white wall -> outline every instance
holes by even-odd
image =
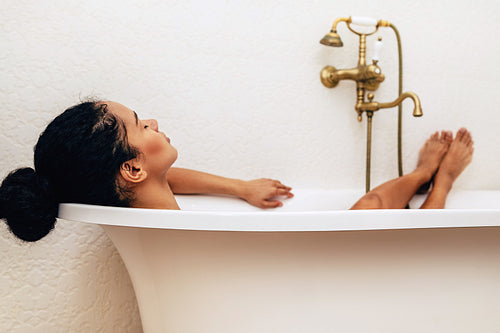
[[[145,118],[155,117],[181,153],[177,165],[240,178],[275,177],[294,187],[364,188],[364,176],[366,120],[358,124],[354,110],[355,88],[353,82],[343,82],[333,90],[322,87],[318,72],[327,64],[340,68],[355,67],[357,60],[357,39],[343,24],[338,28],[346,46],[339,49],[325,47],[318,42],[338,16],[363,15],[389,20],[399,28],[403,40],[405,80],[404,89],[416,92],[423,102],[424,118],[411,118],[412,102],[405,102],[404,135],[405,173],[415,166],[419,146],[435,130],[468,127],[474,135],[476,148],[473,162],[455,186],[470,189],[500,189],[500,140],[496,134],[500,116],[495,107],[498,70],[496,59],[500,51],[494,35],[498,30],[500,3],[494,0],[464,1],[330,1],[322,0],[297,2],[283,1],[162,1],[146,0],[30,1],[8,0],[0,4],[1,79],[0,176],[15,168],[32,164],[32,147],[48,121],[81,98],[91,95],[118,101],[132,108]],[[141,329],[132,287],[122,263],[112,245],[100,229],[87,226],[61,224],[47,238],[33,245],[21,244],[13,239],[2,224],[0,247],[1,268],[0,281],[0,331],[106,331],[135,332]],[[374,118],[372,185],[397,176],[396,135],[397,109],[379,111]],[[379,31],[385,42],[380,65],[387,78],[375,95],[377,101],[386,102],[395,99],[397,88],[397,59],[395,39],[390,28]],[[369,40],[368,51],[370,56],[373,37]]]

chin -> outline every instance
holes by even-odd
[[[172,166],[177,159],[178,157],[178,151],[176,149],[172,147],[172,154],[170,159],[169,160],[169,169]]]

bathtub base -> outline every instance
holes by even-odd
[[[500,331],[500,227],[399,230],[317,232],[256,232],[200,231],[136,228],[103,225],[106,231],[118,249],[130,273],[140,308],[144,332],[260,332],[459,332]]]

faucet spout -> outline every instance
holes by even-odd
[[[386,103],[379,103],[379,107],[380,109],[385,108],[391,108],[396,106],[400,104],[403,100],[407,98],[411,98],[412,99],[414,103],[414,107],[413,116],[415,117],[419,117],[423,116],[420,99],[419,98],[415,93],[411,92],[403,92],[397,99],[392,102]]]
[[[381,109],[387,108],[391,108],[396,106],[403,102],[403,100],[407,98],[411,98],[414,102],[414,106],[413,117],[419,117],[423,116],[420,99],[415,93],[411,92],[404,92],[395,100],[391,102],[383,103],[376,102],[372,102],[370,98],[370,102],[364,102],[360,101],[356,104],[355,108],[358,113],[365,112],[372,112],[377,111]],[[374,96],[371,94],[371,99]]]

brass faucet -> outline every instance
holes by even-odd
[[[423,115],[421,107],[420,99],[415,93],[411,92],[403,92],[397,99],[392,102],[385,103],[373,102],[374,95],[371,92],[367,95],[369,102],[357,101],[355,108],[359,113],[366,112],[372,112],[380,110],[378,109],[391,108],[399,105],[403,100],[410,97],[413,101],[415,106],[414,107],[413,116],[418,117]]]
[[[337,69],[332,66],[326,66],[321,71],[320,77],[323,85],[329,88],[334,88],[341,80],[352,80],[356,82],[357,100],[354,108],[358,115],[358,121],[362,121],[362,114],[365,113],[367,117],[367,160],[366,191],[368,192],[370,188],[371,135],[372,119],[374,112],[386,108],[399,107],[398,119],[398,155],[399,175],[402,176],[401,121],[401,104],[404,99],[409,98],[413,99],[414,105],[413,116],[418,117],[423,115],[420,101],[417,95],[412,92],[408,92],[402,93],[402,56],[399,33],[392,23],[382,20],[374,20],[369,18],[359,17],[348,17],[335,20],[330,32],[326,34],[320,42],[322,45],[338,47],[344,46],[337,32],[337,23],[344,22],[351,31],[359,36],[359,57],[357,67],[349,69]],[[380,36],[375,45],[375,54],[371,64],[366,64],[366,37],[378,32],[379,27],[390,27],[395,31],[398,42],[399,57],[400,61],[399,68],[400,73],[399,78],[399,95],[394,101],[386,103],[374,102],[374,93],[368,93],[365,101],[365,95],[367,91],[376,91],[385,78],[378,64],[378,53],[382,44]],[[368,33],[362,33],[357,31],[352,28],[351,24],[373,26],[374,30]]]

